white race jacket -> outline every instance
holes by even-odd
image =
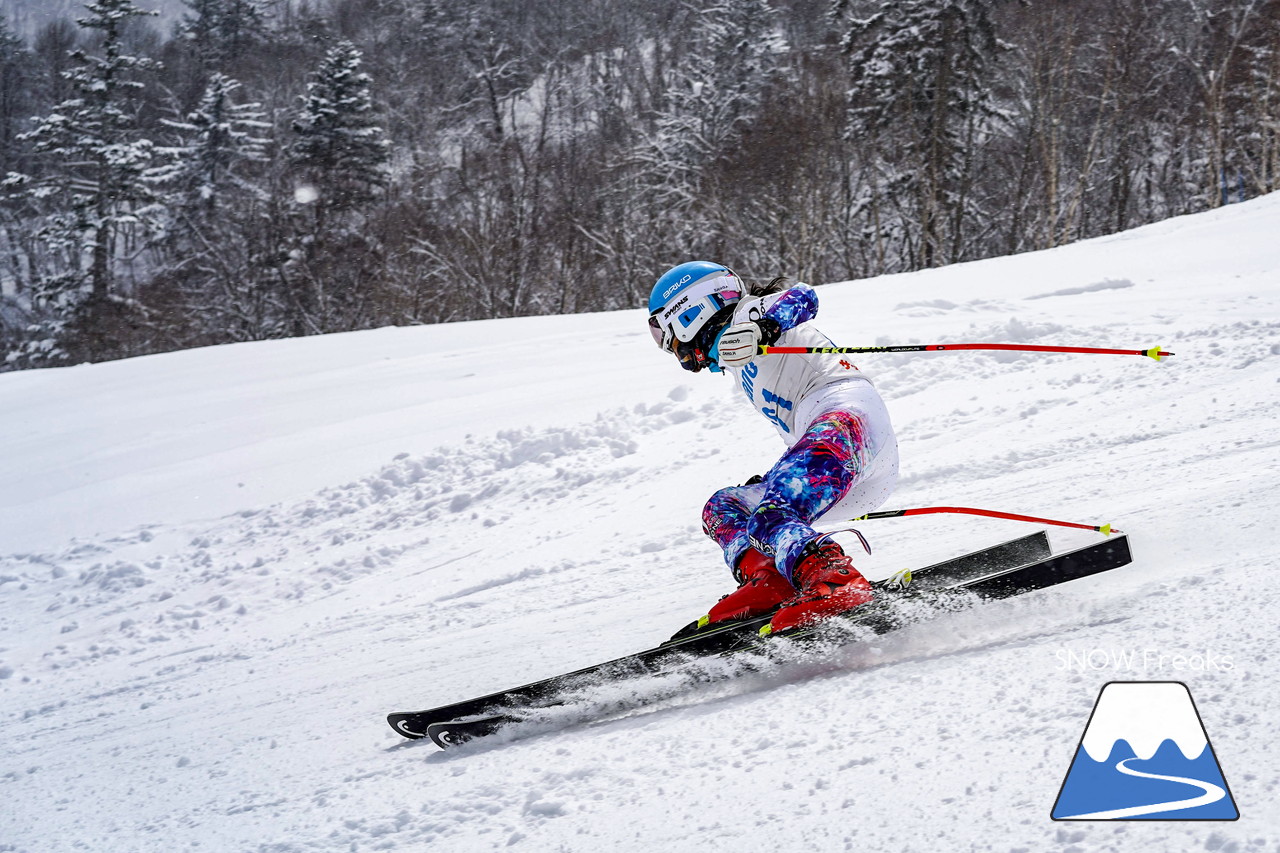
[[[726,368],[727,372],[737,381],[753,407],[771,421],[789,446],[795,443],[814,420],[825,411],[819,402],[839,389],[835,386],[849,382],[870,383],[870,379],[860,371],[847,356],[824,354],[774,354],[758,356],[743,368]],[[784,330],[775,346],[831,347],[836,345],[806,321],[788,330],[785,318],[774,318],[782,320]],[[730,324],[760,319],[787,291],[762,297],[748,297],[739,302]]]

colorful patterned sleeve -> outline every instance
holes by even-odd
[[[818,309],[818,301],[816,292],[810,285],[798,283],[782,293],[766,311],[765,316],[778,322],[781,333],[790,330],[816,317]]]

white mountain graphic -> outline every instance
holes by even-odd
[[[1187,687],[1179,682],[1113,682],[1104,687],[1082,741],[1082,746],[1094,761],[1104,761],[1110,754],[1115,743],[1121,740],[1127,741],[1139,759],[1146,760],[1154,756],[1163,740],[1173,740],[1186,758],[1194,760],[1199,757],[1209,743]]]

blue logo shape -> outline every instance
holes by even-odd
[[[1239,814],[1187,686],[1181,682],[1110,682],[1102,688],[1050,817],[1056,820],[1237,820]]]
[[[685,311],[678,318],[680,323],[686,328],[690,326],[693,322],[703,311],[704,307],[701,303]]]

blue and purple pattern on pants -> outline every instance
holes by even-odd
[[[795,562],[805,544],[821,535],[809,525],[844,497],[870,464],[864,423],[856,413],[835,410],[817,419],[758,484],[723,488],[709,499],[703,511],[704,530],[724,551],[727,563],[734,567],[747,548],[754,547],[773,558],[780,572],[790,580]]]

